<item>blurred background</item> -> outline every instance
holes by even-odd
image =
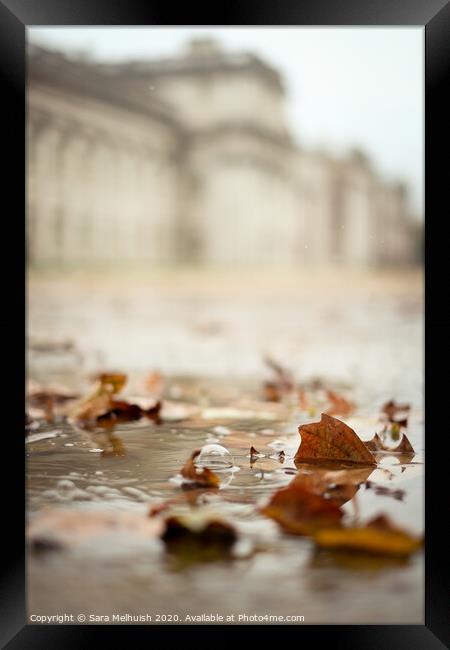
[[[409,399],[420,392],[422,371],[423,88],[423,33],[422,29],[364,28],[54,28],[28,28],[27,155],[28,363],[31,375],[69,368],[82,372],[107,366],[128,370],[152,370],[191,376],[255,376],[262,372],[264,355],[271,354],[305,378],[316,374],[354,381],[382,381]]]

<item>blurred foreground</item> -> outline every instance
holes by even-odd
[[[361,523],[381,514],[417,536],[423,533],[422,294],[420,274],[279,274],[162,273],[145,276],[73,276],[67,279],[30,276],[28,287],[29,377],[44,384],[59,381],[84,393],[89,372],[115,367],[131,375],[126,394],[137,396],[143,375],[159,368],[166,380],[161,423],[146,420],[114,425],[110,432],[89,431],[67,420],[41,421],[27,438],[27,514],[38,533],[28,553],[28,614],[42,616],[61,611],[85,617],[85,623],[112,622],[95,616],[152,615],[152,623],[185,623],[187,616],[210,614],[261,616],[260,623],[274,622],[265,617],[303,616],[305,623],[423,623],[423,553],[402,558],[320,549],[307,537],[287,535],[259,510],[262,503],[302,473],[308,477],[310,470],[296,466],[294,455],[299,445],[298,424],[320,420],[319,412],[297,402],[264,403],[263,380],[269,378],[262,357],[269,354],[286,366],[300,383],[320,377],[325,385],[344,392],[357,407],[352,416],[340,416],[364,442],[383,430],[379,408],[390,398],[412,404],[405,430],[414,452],[396,453],[399,437],[387,441],[391,449],[377,456],[377,467],[330,472],[333,483],[359,475],[342,507],[346,521]],[[222,552],[211,562],[204,557],[206,545],[201,547],[199,557],[169,552],[157,533],[158,519],[148,519],[149,508],[157,508],[172,498],[178,503],[167,512],[196,517],[210,513],[235,530],[238,538],[232,559]],[[201,496],[196,508],[179,499],[187,494],[178,474],[189,457],[204,445],[221,444],[232,465],[223,470],[219,489]]]

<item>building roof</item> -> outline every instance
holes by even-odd
[[[78,94],[117,105],[125,108],[154,118],[176,127],[178,123],[173,109],[167,104],[151,95],[143,96],[141,92],[129,90],[125,93],[121,87],[116,84],[114,80],[104,74],[101,66],[88,60],[72,59],[60,52],[51,51],[32,45],[28,49],[27,79],[42,82],[67,91],[72,91]]]
[[[222,50],[216,42],[210,39],[195,39],[188,44],[188,49],[184,55],[177,57],[146,61],[142,60],[133,60],[117,64],[101,64],[102,71],[110,76],[118,76],[125,75],[129,78],[156,78],[164,76],[189,76],[206,75],[219,72],[224,73],[240,73],[250,71],[259,76],[282,93],[284,88],[280,74],[257,56],[249,52],[232,53]]]

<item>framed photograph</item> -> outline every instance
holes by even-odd
[[[15,315],[21,316],[25,288],[24,329],[12,322],[5,338],[25,347],[24,373],[15,361],[7,377],[14,377],[15,401],[5,409],[15,432],[25,407],[25,446],[15,438],[7,462],[13,470],[6,497],[15,517],[1,583],[2,648],[83,647],[112,626],[114,635],[131,626],[175,627],[297,626],[302,636],[347,647],[442,648],[448,641],[447,591],[441,576],[440,534],[429,533],[442,516],[425,467],[425,362],[440,352],[447,321],[440,314],[426,325],[434,346],[424,344],[426,304],[446,270],[445,238],[435,233],[425,292],[425,218],[443,213],[447,165],[438,161],[448,148],[449,7],[445,2],[310,4],[302,7],[270,6],[213,16],[171,16],[159,6],[46,3],[0,0],[0,65],[5,113],[5,158],[9,174],[3,190],[15,223],[17,250],[5,264],[4,279],[17,283]],[[427,383],[427,456],[432,456],[433,478],[446,473],[439,430],[445,389]],[[425,552],[425,498],[429,503]]]

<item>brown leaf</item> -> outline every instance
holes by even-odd
[[[264,358],[265,362],[273,372],[275,376],[274,380],[264,383],[264,394],[266,401],[270,401],[279,402],[286,395],[292,392],[294,384],[291,374],[279,364],[269,357]]]
[[[396,527],[385,515],[380,515],[368,522],[365,526],[344,528],[340,527],[319,529],[314,535],[314,540],[318,546],[331,549],[345,549],[353,552],[357,551],[361,552],[400,557],[407,557],[422,546],[422,539],[415,537],[408,532]]]
[[[95,395],[93,395],[79,403],[74,407],[70,413],[70,418],[79,424],[79,425],[95,423],[100,417],[106,415],[111,408],[112,399],[109,393],[102,393]]]
[[[100,373],[95,377],[100,384],[104,391],[115,394],[121,391],[125,385],[127,381],[127,375],[122,373]]]
[[[107,411],[97,417],[97,422],[100,426],[104,421],[110,421],[116,423],[121,423],[128,422],[140,419],[142,415],[142,409],[138,406],[134,404],[129,404],[128,402],[120,400],[111,400],[109,402]]]
[[[355,408],[354,404],[340,395],[331,390],[327,390],[326,393],[328,399],[331,403],[325,412],[330,415],[335,415],[348,416],[353,412]]]
[[[377,451],[382,448],[383,444],[383,442],[378,433],[375,433],[372,439],[368,441],[364,442],[364,443],[369,450],[373,451]]]
[[[282,391],[278,383],[272,382],[265,382],[263,387],[264,399],[271,402],[277,402],[281,401],[282,395]]]
[[[407,434],[403,434],[402,440],[398,446],[392,450],[394,453],[398,453],[396,452],[402,453],[415,454],[415,452],[409,440],[406,435]]]
[[[70,414],[72,419],[80,426],[88,427],[94,425],[109,428],[111,424],[125,423],[137,420],[145,415],[156,422],[160,422],[159,415],[161,408],[161,403],[159,402],[147,409],[127,401],[114,399],[114,395],[122,389],[126,382],[127,376],[123,374],[103,373],[97,376],[97,383],[93,391],[73,408]]]
[[[395,417],[400,413],[403,414],[410,411],[410,404],[396,404],[394,400],[390,400],[383,406],[381,410],[387,417],[388,421],[393,422],[397,422],[399,419]],[[403,416],[400,420],[407,421]]]
[[[265,515],[273,519],[287,532],[299,535],[309,535],[317,529],[323,526],[338,525],[343,514],[338,506],[315,492],[307,480],[303,481],[294,479],[288,486],[275,492],[270,501],[261,511]]]
[[[202,450],[195,450],[181,470],[182,477],[192,482],[196,486],[212,487],[215,488],[219,486],[220,480],[218,476],[208,468],[197,468],[194,461]]]
[[[375,458],[351,428],[341,421],[322,412],[321,422],[300,425],[298,429],[301,439],[301,443],[294,459],[296,463],[303,462],[312,462],[335,461],[368,465],[376,465]]]
[[[231,525],[215,516],[199,512],[192,512],[187,515],[170,516],[164,520],[165,529],[161,537],[165,544],[170,554],[177,557],[182,564],[188,564],[205,561],[213,561],[229,557],[232,547],[237,539],[237,533]]]
[[[374,437],[370,440],[364,443],[368,449],[375,452],[379,451],[384,452],[396,453],[415,454],[415,452],[405,433],[403,434],[402,439],[398,446],[394,448],[390,448],[385,445],[383,441],[377,433],[375,433]]]

